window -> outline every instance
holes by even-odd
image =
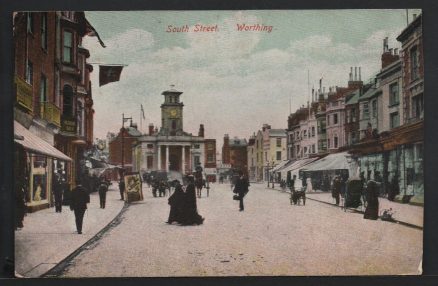
[[[147,144],[147,149],[153,149],[154,145],[152,144]]]
[[[416,144],[414,145],[415,151],[415,161],[422,161],[423,159],[423,144],[419,143],[421,144]]]
[[[319,151],[323,151],[327,149],[327,141],[325,140],[319,140],[318,143],[318,149]]]
[[[313,144],[312,147],[312,152],[313,154],[316,153],[315,148],[315,144]]]
[[[338,102],[337,101],[333,101],[335,102],[332,102],[332,106],[334,107],[338,106]]]
[[[374,118],[377,117],[377,100],[373,100],[372,103],[372,115]]]
[[[73,59],[72,60],[73,40],[73,35],[71,32],[65,31],[64,30],[63,45],[63,61],[68,63],[72,63]]]
[[[207,157],[207,162],[212,163],[214,163],[214,155],[212,154],[208,154]]]
[[[42,74],[41,76],[40,87],[40,102],[46,102],[47,100],[47,81],[46,77]]]
[[[351,119],[351,110],[350,109],[346,109],[346,123],[350,123]]]
[[[353,132],[351,134],[351,144],[355,144],[356,142],[356,134],[357,133]]]
[[[327,144],[328,148],[331,148],[330,141],[330,139],[327,139]]]
[[[265,161],[267,161],[267,152],[265,152]]]
[[[41,17],[41,47],[45,50],[47,50],[47,13],[43,13]]]
[[[390,128],[394,128],[399,126],[399,116],[398,112],[395,112],[390,114]]]
[[[207,150],[214,150],[214,144],[208,144],[207,146]]]
[[[418,78],[418,54],[417,45],[410,50],[410,54],[411,80],[414,80]]]
[[[32,33],[34,32],[33,29],[33,25],[34,19],[33,14],[32,12],[28,12],[27,15],[27,31],[28,33]]]
[[[306,138],[307,138],[307,130],[304,130],[303,133],[303,137]]]
[[[84,112],[83,103],[80,101],[78,101],[77,104],[77,119],[78,133],[80,136],[84,136],[84,125],[83,127],[84,119]]]
[[[71,86],[67,85],[65,85],[63,89],[63,115],[68,115],[66,116],[72,117],[73,115],[73,90]]]
[[[398,82],[391,84],[389,88],[390,90],[390,105],[400,104],[399,103],[399,89]]]
[[[363,113],[362,118],[365,119],[369,118],[369,107],[368,102],[364,102],[366,103],[363,103]]]
[[[312,137],[316,136],[315,135],[315,128],[313,125],[311,129],[312,131]]]
[[[326,121],[328,127],[330,124],[330,114],[327,115],[327,120]]]
[[[338,138],[336,135],[334,138],[334,148],[338,148]]]
[[[200,148],[200,144],[194,144],[194,149],[199,149]]]
[[[200,156],[194,156],[194,160],[195,166],[201,165],[200,164]]]
[[[307,154],[307,147],[304,147],[304,149],[303,154]]]
[[[276,161],[281,160],[281,154],[282,152],[281,151],[277,151],[276,154],[276,160],[278,160]]]
[[[26,69],[26,82],[30,84],[31,86],[33,83],[33,66],[32,61],[31,63],[28,59]]]
[[[333,122],[334,124],[338,124],[338,115],[336,112],[333,116]]]
[[[172,122],[172,130],[175,130],[176,128],[176,120],[173,119]]]
[[[420,119],[418,118],[423,118],[424,107],[423,106],[423,94],[419,94],[421,95],[416,95],[416,96],[412,98],[412,109],[413,107],[412,113],[413,111],[412,117],[415,118]]]
[[[276,145],[277,147],[281,147],[281,138],[276,138]]]
[[[357,109],[353,108],[351,110],[351,122],[356,122],[356,110]]]
[[[81,76],[81,83],[84,84],[85,84],[85,60],[84,55],[78,55],[78,66],[80,70]]]

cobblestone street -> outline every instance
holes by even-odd
[[[144,188],[145,201],[130,205],[123,217],[121,224],[107,232],[100,240],[77,256],[62,275],[66,277],[129,276],[202,276],[262,275],[365,275],[418,274],[418,267],[421,260],[423,231],[383,221],[364,220],[361,214],[341,210],[333,206],[310,200],[306,201],[306,206],[292,206],[289,202],[289,194],[267,188],[265,184],[253,184],[245,200],[245,212],[238,212],[238,202],[232,200],[232,193],[228,184],[214,184],[207,199],[204,189],[203,197],[197,201],[199,213],[206,218],[202,226],[182,226],[165,224],[170,209],[165,198],[153,198],[150,189]]]

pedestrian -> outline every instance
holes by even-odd
[[[72,197],[70,207],[71,210],[74,211],[77,231],[78,234],[82,234],[83,217],[87,208],[87,204],[90,202],[90,198],[89,194],[86,189],[82,186],[80,180],[76,180],[76,186],[72,191]]]
[[[63,191],[63,189],[64,185],[62,181],[61,174],[57,173],[56,172],[54,183],[54,192],[55,208],[55,212],[57,212],[61,213],[62,211]]]
[[[239,171],[239,176],[237,180],[236,181],[234,189],[234,193],[238,194],[239,198],[239,209],[240,211],[244,211],[244,204],[243,200],[246,194],[248,193],[249,189],[249,184],[248,180],[244,177],[244,175],[242,171]]]
[[[99,197],[100,201],[100,208],[104,209],[105,208],[106,200],[106,194],[108,190],[108,185],[106,180],[102,176],[99,187],[98,188]]]
[[[323,186],[322,188],[324,192],[328,192],[330,189],[330,180],[327,174],[326,173],[323,179]]]
[[[369,180],[367,183],[365,192],[367,205],[366,210],[365,208],[364,219],[378,220],[379,206],[379,199],[378,201],[379,193],[379,183],[373,180]]]
[[[24,218],[26,211],[25,187],[25,185],[26,179],[23,177],[19,179],[18,179],[15,185],[15,230],[23,228],[23,224]]]
[[[395,197],[400,193],[399,182],[398,174],[396,174],[392,177],[391,181],[388,196],[388,200],[393,201],[394,201]]]
[[[178,223],[182,222],[183,208],[183,203],[185,198],[185,194],[183,190],[182,186],[178,180],[174,180],[174,186],[175,188],[173,194],[169,197],[168,202],[170,206],[170,210],[169,217],[167,222],[168,224],[172,224],[174,222],[178,222]]]
[[[119,188],[121,199],[119,200],[124,200],[125,184],[124,180],[122,177],[119,182]]]
[[[194,182],[194,176],[190,174],[187,178],[187,183],[186,190],[182,205],[182,210],[181,225],[191,225],[195,224],[199,225],[203,223],[204,219],[200,214],[199,216],[197,209],[196,194]]]
[[[306,192],[311,192],[313,191],[313,187],[311,177],[308,177],[306,180]]]
[[[339,175],[336,175],[333,180],[332,187],[332,196],[335,200],[336,201],[336,205],[339,205],[340,201],[341,184],[341,180]]]

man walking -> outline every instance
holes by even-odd
[[[124,200],[125,184],[123,177],[122,177],[119,182],[119,188],[121,199],[119,200]]]
[[[105,208],[106,198],[106,194],[108,190],[108,186],[106,181],[104,177],[102,177],[100,183],[99,187],[98,188],[99,197],[100,201],[100,208],[104,209]]]
[[[80,180],[77,180],[76,184],[78,185],[73,189],[72,194],[72,198],[70,206],[70,209],[74,211],[77,231],[78,234],[82,234],[82,230],[83,220],[84,214],[87,208],[87,203],[91,202],[90,201],[90,198],[88,193],[86,189],[82,186]]]
[[[234,190],[233,192],[239,195],[239,209],[240,211],[244,211],[244,205],[243,200],[244,196],[248,193],[249,189],[248,190],[249,184],[249,183],[247,179],[244,176],[242,171],[238,171],[239,177],[236,181],[235,185]]]
[[[55,211],[61,213],[62,211],[63,190],[64,185],[61,178],[61,175],[57,173],[55,176],[54,187],[54,193],[55,207]]]

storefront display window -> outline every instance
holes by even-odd
[[[32,186],[30,194],[30,202],[39,202],[47,199],[47,157],[39,155],[32,155]]]

